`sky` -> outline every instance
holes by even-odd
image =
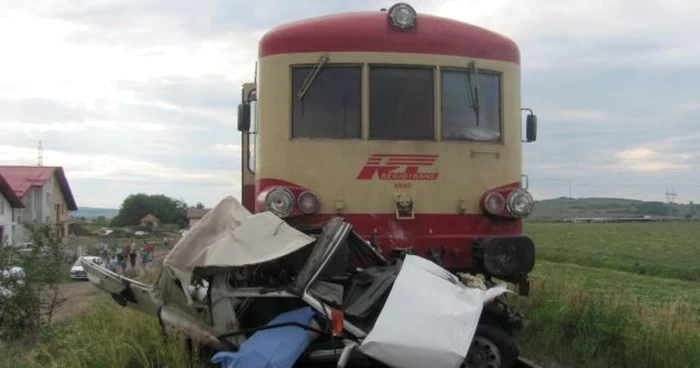
[[[393,5],[383,1],[298,0],[291,2],[260,0],[255,2],[211,0],[0,0],[0,106],[0,165],[36,165],[39,140],[42,144],[44,165],[63,166],[79,206],[117,208],[129,193],[161,193],[193,203],[201,202],[210,207],[229,194],[240,198],[240,135],[235,126],[241,84],[253,80],[257,44],[262,34],[281,23],[335,12],[373,10]],[[664,201],[666,189],[675,189],[677,202],[700,201],[700,44],[696,38],[700,33],[700,2],[688,0],[561,0],[556,2],[541,0],[418,0],[410,2],[419,12],[440,15],[474,24],[508,36],[519,45],[522,59],[522,106],[534,109],[539,121],[537,142],[525,145],[523,163],[535,199],[562,197],[619,197]]]

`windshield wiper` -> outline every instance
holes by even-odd
[[[479,126],[480,118],[480,105],[479,84],[479,80],[478,69],[473,61],[469,63],[469,68],[467,74],[467,86],[469,93],[471,105],[474,110],[476,114],[476,126]],[[472,82],[471,78],[472,74],[474,77],[476,82]]]
[[[326,62],[328,61],[329,57],[325,54],[320,57],[318,62],[307,76],[299,90],[297,94],[300,100],[302,100],[315,80],[318,74]]]

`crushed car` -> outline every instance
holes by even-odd
[[[157,317],[165,335],[172,331],[184,332],[190,345],[197,344],[210,361],[223,367],[281,367],[327,365],[341,367],[378,366],[413,368],[436,367],[511,367],[517,359],[517,348],[512,344],[500,342],[488,333],[480,335],[482,310],[508,292],[505,284],[488,288],[472,275],[454,275],[427,259],[409,254],[402,259],[387,261],[370,244],[353,232],[350,224],[338,216],[321,226],[295,229],[270,212],[251,214],[234,197],[227,197],[193,227],[187,237],[181,239],[166,256],[154,285],[147,285],[121,276],[83,259],[82,264],[92,282],[107,293],[119,304]]]

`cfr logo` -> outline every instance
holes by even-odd
[[[419,172],[419,167],[432,166],[438,158],[438,155],[434,155],[418,154],[414,155],[410,154],[373,154],[367,161],[365,165],[361,170],[356,179],[359,180],[370,180],[376,177],[378,180],[394,180],[401,181],[420,180],[433,181],[438,178],[438,173],[434,172]]]

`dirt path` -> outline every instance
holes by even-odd
[[[60,305],[54,313],[53,322],[59,322],[64,321],[82,313],[88,310],[92,303],[96,295],[102,292],[89,281],[69,281],[59,285],[59,297],[65,299],[65,302]],[[154,253],[153,261],[146,268],[151,269],[160,265],[167,254],[169,250],[161,249],[156,249]]]

